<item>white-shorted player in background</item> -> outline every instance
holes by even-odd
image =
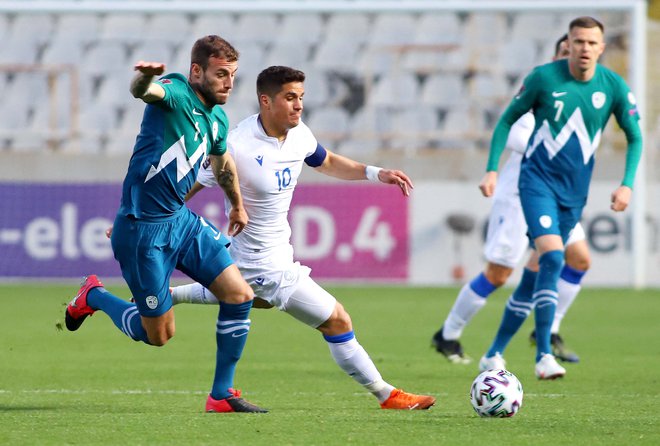
[[[246,281],[251,285],[262,306],[273,306],[321,332],[336,363],[350,376],[375,396],[383,409],[427,409],[435,403],[435,397],[407,393],[385,382],[370,357],[356,339],[349,314],[337,300],[310,278],[310,269],[293,260],[293,248],[290,242],[291,229],[287,217],[294,190],[304,163],[327,175],[346,180],[368,180],[396,185],[406,197],[414,185],[402,171],[383,169],[362,164],[324,149],[301,119],[305,74],[289,67],[273,66],[262,71],[257,78],[257,91],[260,113],[244,119],[228,135],[228,149],[235,160],[243,202],[250,220],[241,233],[234,237],[230,249],[231,255]],[[218,303],[207,290],[196,283],[173,288],[172,293],[174,303]],[[216,181],[209,169],[202,169],[187,199],[206,186],[216,186]]]
[[[471,362],[471,358],[465,354],[459,340],[466,325],[485,304],[488,296],[505,284],[529,247],[526,224],[519,197],[518,182],[522,158],[535,125],[534,115],[530,112],[521,117],[511,128],[506,145],[510,152],[509,158],[501,170],[489,218],[484,254],[487,261],[484,271],[462,287],[450,312],[440,329],[433,336],[432,343],[436,350],[447,357],[452,363],[466,364]],[[581,289],[580,281],[590,267],[590,255],[582,226],[578,223],[572,231],[565,250],[565,264],[558,283],[559,291],[558,304],[551,330],[551,341],[554,355],[562,361],[579,362],[579,357],[565,346],[559,332],[561,321]],[[522,274],[532,281],[538,269],[538,254],[534,250]],[[554,60],[568,57],[567,34],[556,42]],[[534,333],[530,338],[535,342]]]

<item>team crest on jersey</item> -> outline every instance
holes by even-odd
[[[592,105],[597,109],[601,109],[604,105],[606,101],[606,97],[605,93],[601,92],[594,92],[592,95]]]
[[[149,309],[156,309],[158,305],[158,298],[155,296],[148,296],[146,299],[146,304]]]
[[[173,82],[169,79],[161,79],[157,81],[158,83],[165,84],[170,84]]]
[[[212,129],[213,141],[215,141],[217,139],[219,126],[218,125],[217,121],[214,121],[213,124]]]
[[[630,104],[635,105],[636,105],[636,101],[635,97],[632,92],[628,92],[628,93],[627,97]]]

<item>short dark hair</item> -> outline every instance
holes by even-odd
[[[561,46],[562,43],[568,41],[568,34],[566,33],[557,40],[555,44],[555,55],[559,54]]]
[[[280,92],[284,84],[292,82],[305,82],[305,75],[302,71],[292,68],[284,66],[272,66],[265,69],[258,75],[256,85],[258,95],[265,94],[272,98]]]
[[[194,63],[200,65],[204,71],[208,66],[208,62],[211,57],[222,58],[229,62],[234,62],[238,60],[239,54],[237,50],[228,42],[224,39],[216,35],[208,35],[197,40],[194,44],[191,51],[191,64]]]
[[[598,27],[604,34],[604,26],[601,22],[594,18],[589,16],[582,16],[574,19],[570,22],[569,27],[569,31],[576,27],[583,28],[591,28]]]

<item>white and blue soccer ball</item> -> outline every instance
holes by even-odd
[[[522,385],[516,376],[512,373],[506,370],[500,369],[491,369],[481,373],[476,377],[471,385],[470,394],[471,403],[476,413],[483,417],[512,417],[517,413],[522,405],[523,399],[523,389]]]

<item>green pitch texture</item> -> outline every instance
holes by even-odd
[[[357,337],[370,354],[386,380],[409,391],[433,394],[439,401],[430,411],[401,412],[380,410],[376,400],[336,367],[320,334],[276,310],[253,310],[251,334],[237,372],[236,385],[247,399],[271,410],[269,414],[205,414],[202,408],[211,383],[215,351],[214,329],[217,307],[176,306],[177,336],[163,348],[149,347],[126,338],[102,312],[94,315],[75,333],[56,330],[56,324],[63,321],[64,304],[77,290],[77,285],[1,285],[0,294],[0,444],[7,445],[289,445],[587,445],[660,444],[660,290],[645,291],[585,289],[565,319],[561,332],[568,344],[580,354],[582,363],[566,365],[568,373],[562,381],[540,382],[533,377],[533,351],[527,339],[533,324],[528,320],[505,354],[510,370],[521,379],[526,396],[520,413],[512,419],[480,419],[472,410],[467,392],[477,372],[476,363],[466,366],[452,365],[430,348],[430,338],[451,308],[456,289],[389,287],[338,287],[330,289],[344,304],[352,316]],[[462,339],[466,350],[476,361],[488,346],[498,325],[508,289],[493,294],[489,303],[466,330]],[[112,291],[127,297],[126,287],[108,287]]]

